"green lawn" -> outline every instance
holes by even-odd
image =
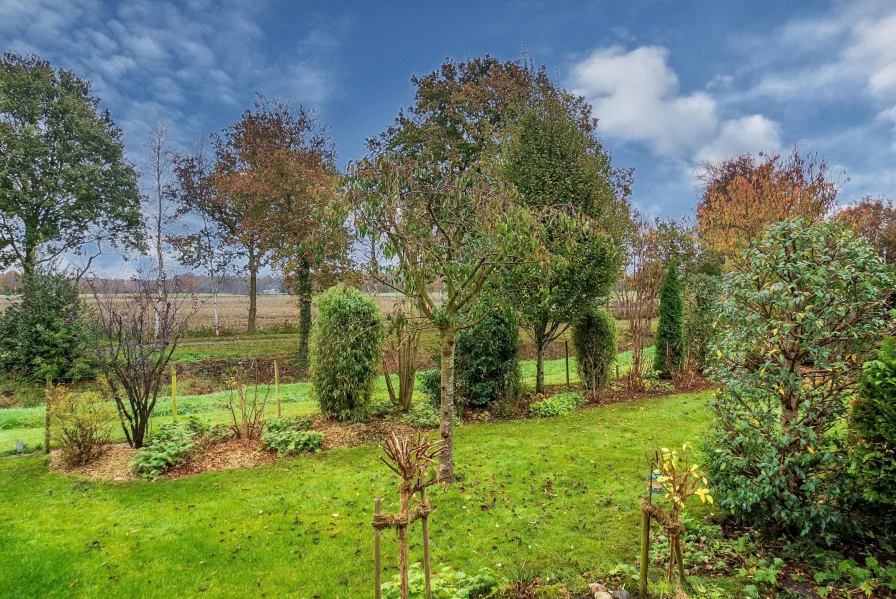
[[[395,480],[377,458],[380,449],[369,446],[328,451],[253,469],[212,472],[185,479],[123,483],[90,482],[48,472],[45,457],[0,458],[0,595],[12,597],[224,597],[367,598],[372,596],[372,537],[370,523],[373,497],[385,495],[384,509],[395,510]],[[704,394],[676,396],[581,410],[565,417],[462,426],[456,432],[456,458],[462,483],[430,493],[436,509],[432,526],[434,560],[472,571],[487,565],[511,580],[522,570],[560,581],[577,591],[619,562],[635,563],[639,549],[639,501],[648,452],[658,445],[670,446],[699,441],[710,420]],[[392,567],[396,558],[393,535],[384,536],[385,562]],[[419,559],[420,545],[412,546],[412,559]]]

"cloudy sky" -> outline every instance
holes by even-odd
[[[0,48],[15,52],[35,52],[94,81],[94,89],[124,131],[130,158],[138,164],[149,128],[157,121],[170,123],[177,144],[188,147],[198,135],[220,130],[251,103],[254,91],[314,107],[331,128],[343,164],[364,154],[364,139],[381,131],[414,96],[408,78],[434,70],[445,57],[462,59],[487,53],[508,59],[519,58],[523,46],[562,83],[586,96],[594,105],[600,131],[618,166],[635,166],[634,202],[643,211],[679,217],[692,211],[695,200],[695,170],[700,161],[746,152],[787,150],[791,146],[818,151],[852,180],[843,187],[844,202],[869,194],[896,194],[896,1],[643,0],[442,2],[293,2],[286,0],[185,0],[179,3],[147,0],[0,0]]]

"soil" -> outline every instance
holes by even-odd
[[[62,450],[55,450],[50,453],[51,468],[55,471],[91,479],[97,479],[119,481],[135,480],[139,478],[133,471],[129,464],[134,456],[134,450],[125,443],[107,445],[106,449],[99,459],[86,465],[73,467],[68,467],[62,462]]]
[[[227,469],[252,467],[275,462],[277,458],[274,453],[263,450],[258,440],[234,439],[224,439],[226,440],[215,441],[200,449],[190,460],[171,469],[166,476],[176,478],[197,474],[207,471],[218,471]]]

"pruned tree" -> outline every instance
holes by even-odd
[[[98,280],[89,281],[95,302],[94,335],[99,368],[109,386],[127,442],[134,448],[142,447],[161,386],[167,375],[168,364],[185,330],[189,319],[200,307],[186,295],[177,293],[172,282],[164,289],[159,303],[155,277],[134,277],[126,290],[113,283],[104,287]],[[157,333],[154,325],[156,318],[159,324]]]
[[[760,235],[772,224],[791,218],[802,217],[812,220],[823,219],[835,206],[841,180],[832,173],[825,159],[812,152],[803,157],[795,147],[788,156],[759,154],[759,162],[748,154],[716,163],[704,163],[702,175],[703,189],[697,208],[698,231],[703,243],[727,259],[738,258],[752,241]]]
[[[531,215],[517,205],[514,189],[484,164],[461,172],[434,160],[415,161],[385,154],[350,165],[347,184],[358,231],[362,237],[375,236],[383,240],[386,263],[375,276],[378,280],[405,296],[439,333],[441,368],[441,416],[440,434],[447,447],[441,457],[439,475],[444,482],[455,481],[453,446],[455,399],[454,363],[456,335],[461,326],[463,313],[481,293],[498,269],[523,254],[523,247],[533,256],[539,251],[538,240],[528,233],[532,222]],[[441,281],[442,295],[438,298],[434,286]]]
[[[55,68],[47,61],[33,55],[4,54],[0,62],[0,220],[0,269],[18,263],[26,279],[40,265],[52,264],[63,255],[87,255],[86,270],[105,244],[121,248],[140,248],[144,239],[136,172],[125,159],[120,130],[114,123],[109,112],[99,110],[99,99],[91,95],[90,84],[70,71]]]
[[[420,333],[426,321],[406,298],[400,298],[393,306],[392,310],[384,317],[387,346],[387,351],[383,356],[383,372],[391,402],[402,412],[407,412],[411,407],[416,376],[419,363]],[[392,380],[393,371],[397,376],[397,389]]]

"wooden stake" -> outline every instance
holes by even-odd
[[[425,582],[425,599],[432,599],[431,582],[431,563],[429,543],[429,534],[428,515],[423,515],[422,519],[423,537],[424,568]],[[421,502],[425,504],[426,500],[426,488],[421,489]]]
[[[565,356],[566,378],[566,386],[568,387],[570,386],[569,363],[568,340],[564,340],[565,352]]]
[[[641,598],[647,598],[648,572],[649,546],[650,540],[650,516],[647,512],[642,510],[642,527],[640,571],[639,594]]]
[[[375,599],[381,599],[381,547],[380,542],[381,532],[379,528],[374,528],[374,558],[375,574],[374,578],[375,586]],[[375,498],[374,505],[374,511],[375,515],[380,515],[382,498]]]
[[[172,412],[173,420],[176,421],[177,419],[177,390],[176,367],[172,364],[171,373],[171,386],[172,408]]]
[[[675,557],[678,566],[679,580],[681,586],[684,587],[686,583],[685,577],[685,573],[683,564],[682,553],[680,543],[680,537],[675,539],[674,547],[675,551]]]
[[[281,416],[281,400],[279,388],[279,374],[278,363],[275,359],[274,364],[274,374],[275,394],[277,413],[277,417],[280,418]]]
[[[44,453],[47,454],[50,452],[51,428],[51,419],[49,402],[45,400],[45,432]],[[47,381],[47,391],[46,398],[49,399],[49,392],[52,387],[52,381],[48,376]]]

